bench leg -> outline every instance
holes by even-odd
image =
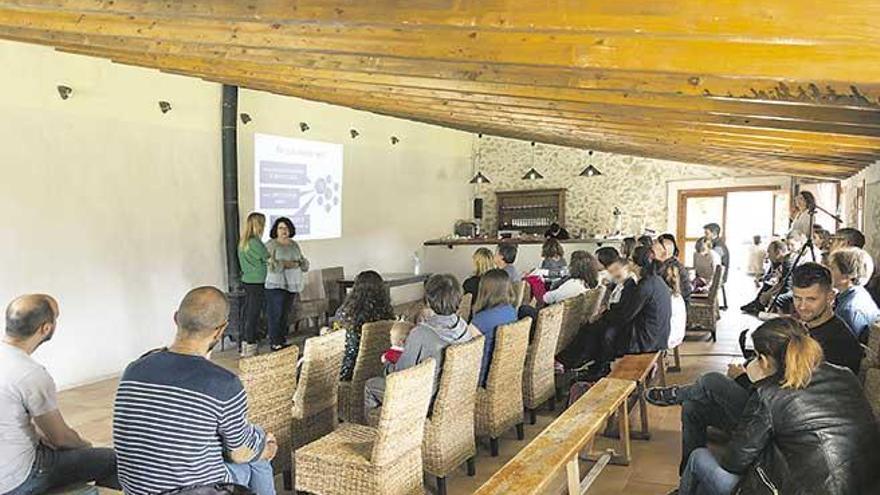
[[[618,450],[615,455],[611,457],[611,463],[617,465],[629,466],[631,459],[631,443],[629,427],[629,414],[627,401],[625,399],[618,408],[618,413],[619,429],[620,433],[618,443]]]
[[[640,418],[640,432],[632,432],[632,438],[640,440],[650,440],[650,435],[648,421],[647,403],[644,397],[645,385],[643,381],[639,381],[637,384],[637,389]]]
[[[680,346],[678,346],[673,349],[673,355],[674,365],[668,368],[668,372],[681,372],[680,350]]]
[[[579,461],[578,457],[576,456],[566,464],[567,479],[568,495],[580,495],[580,484]]]
[[[662,387],[667,387],[666,373],[667,369],[666,364],[667,351],[663,351],[659,360],[657,364],[658,368],[659,382]]]

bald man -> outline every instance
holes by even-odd
[[[38,347],[51,339],[55,332],[59,311],[57,302],[48,295],[34,294],[17,298],[8,305],[5,316],[6,328],[0,348],[0,493],[11,495],[44,493],[52,489],[76,483],[95,482],[101,486],[120,489],[116,476],[116,460],[112,449],[94,448],[66,423],[57,407],[56,388],[53,380],[45,368],[30,357]]]
[[[210,352],[219,341],[228,323],[229,305],[224,293],[213,287],[199,287],[186,294],[173,317],[178,331],[171,347],[149,353],[129,365],[121,378],[115,402],[113,422],[114,442],[118,455],[119,479],[127,495],[148,495],[189,486],[202,486],[220,482],[232,482],[249,487],[256,495],[275,495],[273,472],[270,462],[278,449],[274,437],[247,421],[247,398],[241,382],[235,374],[209,361]]]

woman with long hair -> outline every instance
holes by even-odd
[[[480,279],[483,274],[495,268],[494,255],[489,248],[481,247],[474,252],[472,259],[474,268],[473,275],[469,277],[462,283],[463,294],[471,294],[474,301],[476,300],[478,294]]]
[[[783,317],[763,323],[752,335],[756,356],[746,366],[746,374],[756,390],[749,395],[741,414],[735,415],[736,424],[723,455],[717,458],[704,446],[690,452],[680,483],[679,494],[727,495],[734,493],[761,494],[805,494],[810,493],[834,495],[880,493],[880,449],[880,431],[857,377],[847,369],[824,362],[822,349],[803,324],[790,317]],[[690,392],[684,386],[675,394],[687,397]]]
[[[560,271],[566,267],[566,261],[564,257],[564,250],[561,243],[556,238],[550,237],[542,244],[542,261],[541,268],[547,270]]]
[[[664,264],[662,275],[663,279],[670,291],[671,301],[670,299],[671,307],[670,332],[667,344],[667,349],[673,349],[683,342],[686,331],[687,309],[681,290],[681,278],[678,265],[674,264]]]
[[[811,222],[811,214],[816,210],[816,201],[814,196],[811,192],[803,190],[799,192],[795,199],[795,210],[794,215],[791,221],[791,225],[789,233],[798,232],[802,234],[805,239],[812,237]]]
[[[393,320],[395,316],[391,301],[389,289],[377,272],[371,270],[358,273],[351,291],[332,319],[334,327],[344,329],[346,333],[346,342],[340,375],[340,379],[344,381],[350,381],[352,376],[359,349],[362,324],[383,320]]]
[[[593,255],[585,251],[574,251],[571,256],[571,262],[569,266],[569,274],[560,286],[544,294],[543,301],[546,304],[552,304],[566,300],[584,293],[589,289],[595,288],[598,284],[598,274],[596,268],[597,263]]]
[[[275,220],[270,231],[270,240],[266,246],[269,256],[267,267],[266,288],[268,328],[270,347],[273,351],[283,349],[286,345],[287,327],[287,317],[291,310],[304,286],[304,278],[303,273],[309,270],[309,262],[304,256],[299,246],[293,239],[296,233],[296,229],[291,220],[285,217],[280,217]]]
[[[241,270],[241,277],[245,292],[245,321],[244,330],[241,340],[241,357],[249,357],[255,354],[258,346],[257,331],[260,315],[264,305],[264,286],[267,275],[267,265],[269,254],[261,239],[265,228],[265,217],[262,213],[252,212],[248,216],[242,230],[238,246],[238,257]]]
[[[473,306],[474,314],[471,322],[485,337],[480,375],[480,386],[485,387],[494,348],[496,331],[499,326],[511,323],[517,320],[517,310],[513,307],[515,296],[513,286],[508,275],[504,270],[498,268],[487,271],[481,278],[478,296]]]

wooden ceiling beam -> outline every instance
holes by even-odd
[[[775,39],[698,36],[649,36],[630,31],[587,33],[489,30],[436,28],[424,26],[374,26],[309,23],[276,23],[271,25],[258,21],[230,21],[225,19],[173,17],[154,18],[147,15],[117,14],[112,11],[89,13],[20,7],[11,8],[5,3],[0,3],[0,25],[60,32],[137,37],[223,44],[250,48],[283,47],[289,50],[332,52],[352,54],[385,54],[427,60],[448,60],[463,59],[500,64],[511,63],[592,68],[613,67],[618,70],[655,71],[721,74],[738,77],[766,77],[809,81],[842,80],[857,82],[875,82],[880,80],[880,65],[874,52],[865,50],[865,43],[879,44],[877,38],[826,40],[820,44],[813,39]]]

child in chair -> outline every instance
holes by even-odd
[[[388,368],[389,366],[393,367],[397,362],[403,352],[406,339],[411,328],[407,325],[396,324],[392,327],[390,335],[391,347],[384,352],[381,357],[381,362]]]

